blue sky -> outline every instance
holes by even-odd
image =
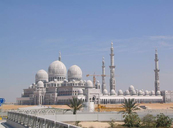
[[[114,43],[116,71],[115,69],[116,78],[116,88],[117,90],[121,89],[125,91],[130,85],[134,85],[138,89],[154,90],[154,56],[155,48],[157,48],[159,53],[160,77],[160,86],[161,90],[173,90],[173,67],[173,7],[172,9],[173,1],[169,0],[166,1],[162,0],[130,0],[107,0],[90,0],[86,1],[76,0],[69,0],[61,1],[57,0],[47,1],[36,1],[32,0],[26,1],[20,0],[12,1],[8,1],[0,1],[0,57],[1,61],[0,66],[0,97],[6,98],[7,102],[15,102],[16,98],[21,95],[22,89],[26,88],[36,80],[34,80],[36,72],[40,69],[44,69],[47,70],[51,62],[58,59],[58,54],[60,50],[62,53],[62,60],[68,69],[70,66],[75,64],[81,67],[83,74],[83,79],[92,79],[92,77],[85,78],[85,74],[101,74],[101,65],[102,57],[105,56],[106,72],[109,76],[110,55],[111,40]],[[107,87],[110,79],[107,76]],[[96,78],[101,82],[101,77]]]

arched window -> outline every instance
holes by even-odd
[[[92,100],[95,101],[95,97],[93,97]]]

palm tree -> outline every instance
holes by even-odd
[[[125,101],[122,105],[122,107],[126,110],[121,111],[128,114],[130,114],[134,113],[135,110],[139,110],[139,107],[138,109],[139,104],[137,104],[137,102],[133,99],[125,99]]]
[[[79,99],[75,97],[72,97],[72,99],[69,99],[70,104],[68,106],[73,109],[73,114],[76,114],[77,110],[79,110],[83,107],[83,103],[82,99]]]

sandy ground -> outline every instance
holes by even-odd
[[[173,103],[166,103],[160,104],[162,103],[158,104],[160,103],[155,103],[153,104],[140,104],[140,106],[145,106],[149,108],[147,109],[173,109]]]
[[[84,128],[108,128],[111,126],[107,123],[109,122],[80,122],[79,125],[80,125]],[[115,122],[116,126],[116,128],[128,128],[126,127],[121,126],[125,123],[123,122]],[[64,122],[70,124],[75,125],[75,122]],[[173,125],[170,127],[173,128]]]
[[[173,109],[173,103],[166,103],[160,104],[162,103],[150,103],[146,104],[139,104],[139,106],[145,106],[149,109]],[[33,105],[4,105],[0,107],[0,109],[2,108],[4,110],[9,110],[21,108],[30,107]],[[66,105],[43,105],[46,106],[50,106],[54,108],[71,109]],[[116,108],[121,107],[121,104],[106,104],[108,105],[103,104],[103,106],[105,106],[109,108]],[[97,107],[97,105],[94,106]]]
[[[69,106],[65,105],[43,105],[46,106],[50,106],[54,108],[58,108],[67,109],[71,109]]]
[[[139,104],[139,106],[145,106],[149,109],[173,109],[173,103],[162,103],[164,104],[160,103],[142,103],[144,104]],[[102,105],[107,107],[110,108],[115,108],[118,107],[116,108],[121,107],[121,104],[105,104],[107,105],[103,104]],[[97,105],[94,106],[97,107]]]
[[[78,124],[83,126],[81,127],[88,128],[107,128],[111,125],[108,124],[108,122],[81,122]],[[118,127],[123,128],[122,126],[118,126],[119,125],[125,124],[122,122],[115,122],[116,126],[117,125],[117,128],[120,128]],[[74,125],[76,123],[74,122],[64,122],[66,123]]]
[[[4,105],[0,107],[0,109],[7,110],[15,110],[21,108],[31,107],[35,105]],[[66,105],[43,105],[46,106],[50,106],[54,108],[58,108],[67,109],[71,109]]]

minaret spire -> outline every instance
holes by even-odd
[[[110,67],[110,93],[112,89],[115,90],[115,71],[114,58],[114,53],[113,42],[111,42],[111,47],[110,51],[111,49],[110,60],[111,58],[110,64],[111,62]]]
[[[154,69],[155,75],[155,95],[157,91],[160,91],[160,86],[159,75],[159,70],[160,72],[159,67],[159,65],[158,60],[159,62],[158,55],[157,48],[155,51],[155,71]]]
[[[103,56],[102,61],[102,94],[104,90],[105,88],[106,90],[105,77],[105,61]]]
[[[59,61],[61,61],[61,52],[59,52]]]

